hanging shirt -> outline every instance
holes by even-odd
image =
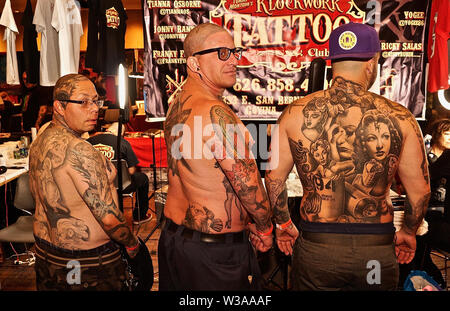
[[[53,12],[51,24],[56,30],[58,32],[60,59],[60,76],[79,72],[80,46],[80,41],[83,31],[80,10],[74,0],[56,0]]]
[[[16,25],[11,7],[10,0],[6,0],[5,4],[0,20],[0,24],[6,27],[4,34],[4,40],[7,41],[7,66],[6,70],[7,78],[7,84],[14,85],[20,84],[18,69],[16,49],[15,41],[16,39],[16,34],[18,34],[18,30]]]
[[[125,37],[127,16],[121,0],[99,1],[90,0],[89,3],[89,16],[88,43],[86,59],[86,66],[92,68],[97,72],[103,72],[109,75],[117,75],[118,68],[119,64],[124,62],[125,58],[124,50],[125,46]]]
[[[85,63],[86,67],[91,68],[98,72],[96,69],[97,63],[96,65],[97,59],[97,47],[99,39],[98,28],[98,17],[97,13],[98,5],[98,1],[92,0],[88,0],[88,6],[89,10],[88,17],[88,24],[87,45]]]
[[[23,14],[23,17],[21,23],[24,28],[23,39],[24,61],[24,68],[27,73],[27,82],[32,83],[37,83],[39,76],[39,53],[37,47],[37,41],[36,43],[37,33],[35,27],[33,24],[33,14],[31,2],[30,0],[27,0],[26,8]]]
[[[40,72],[40,85],[45,86],[54,86],[59,77],[60,61],[58,39],[58,34],[51,24],[55,1],[56,0],[38,0],[36,6],[33,23],[36,27],[37,32],[41,33]]]
[[[430,19],[428,46],[429,71],[428,76],[428,92],[436,92],[441,89],[445,89],[449,88],[448,78],[448,49],[447,42],[450,37],[450,0],[434,0],[432,4]]]

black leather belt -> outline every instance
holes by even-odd
[[[306,231],[302,231],[301,234],[302,238],[306,240],[314,243],[329,244],[347,246],[376,246],[389,245],[393,243],[394,239],[394,234],[346,234],[324,233],[310,232]]]
[[[207,243],[242,243],[247,241],[246,232],[244,231],[230,233],[218,234],[210,234],[201,232],[187,228],[184,226],[180,226],[168,219],[167,220],[168,224],[166,224],[166,229],[172,233],[176,233],[180,227],[180,235],[187,239],[196,240]]]

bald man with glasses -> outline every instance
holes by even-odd
[[[184,42],[188,76],[182,90],[170,105],[164,125],[164,132],[168,153],[168,169],[169,189],[164,210],[165,220],[159,242],[158,256],[159,270],[159,289],[163,291],[172,290],[255,290],[260,288],[260,272],[254,248],[265,252],[272,247],[272,227],[270,204],[259,174],[256,163],[250,152],[251,135],[229,106],[222,101],[223,92],[235,84],[237,65],[244,49],[235,47],[233,39],[226,29],[214,24],[206,23],[196,27],[189,33]]]
[[[55,85],[53,119],[49,126],[38,136],[31,146],[29,164],[30,188],[35,201],[36,208],[33,226],[36,243],[36,282],[38,290],[121,290],[125,288],[126,275],[124,263],[121,258],[120,245],[124,246],[129,257],[133,259],[139,258],[140,250],[147,249],[130,230],[118,206],[118,198],[114,183],[116,172],[115,167],[89,143],[81,138],[81,134],[93,130],[97,123],[98,112],[103,103],[98,97],[93,83],[83,75],[70,74],[60,78]]]

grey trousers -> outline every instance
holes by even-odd
[[[393,239],[393,235],[385,235],[363,234],[356,235],[327,233],[301,233],[294,246],[291,276],[293,289],[298,291],[309,290],[333,291],[344,290],[351,291],[362,290],[366,291],[375,290],[397,290],[399,274],[399,268],[396,258]],[[311,237],[308,239],[304,236]]]

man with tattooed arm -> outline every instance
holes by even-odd
[[[160,290],[254,290],[259,288],[260,271],[252,245],[260,251],[267,251],[272,245],[271,208],[255,162],[250,152],[251,136],[232,110],[221,99],[225,89],[233,86],[236,80],[236,67],[243,50],[235,47],[232,37],[225,29],[215,24],[205,23],[198,26],[189,33],[184,42],[188,76],[182,90],[170,105],[164,126],[164,131],[168,153],[168,170],[169,188],[164,213],[166,220],[160,236],[158,252]]]
[[[99,99],[93,83],[83,75],[72,74],[60,77],[54,88],[54,103],[53,120],[47,128],[32,144],[30,152],[30,186],[36,205],[34,228],[36,255],[36,281],[38,290],[123,290],[125,278],[125,269],[117,242],[125,247],[130,258],[134,258],[141,247],[137,237],[130,231],[118,206],[118,198],[114,183],[116,171],[113,165],[99,152],[81,137],[83,133],[93,130],[97,122],[98,112],[103,103]]]
[[[398,263],[408,263],[413,259],[416,247],[416,232],[423,219],[430,195],[429,178],[422,134],[414,116],[403,106],[368,91],[377,76],[377,67],[380,54],[380,43],[376,31],[369,25],[351,23],[341,26],[332,31],[329,42],[330,56],[332,62],[333,82],[329,89],[311,94],[295,102],[284,110],[272,135],[272,149],[278,162],[265,175],[266,188],[274,210],[277,244],[286,255],[292,254],[292,283],[295,290],[395,290],[398,283],[399,270]],[[286,179],[294,164],[297,168],[304,192],[300,208],[300,234],[291,220],[287,204]],[[397,172],[407,193],[403,227],[396,234],[393,224],[393,208],[389,195],[392,182]],[[316,119],[321,121],[312,135],[309,111],[314,111]]]

